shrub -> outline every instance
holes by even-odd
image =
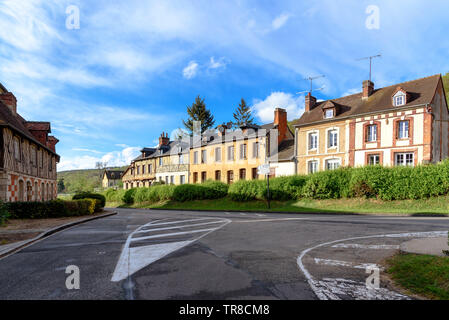
[[[33,219],[52,218],[76,216],[94,214],[96,199],[82,199],[80,200],[71,200],[67,201],[63,200],[53,200],[45,202],[11,202],[4,205],[5,208],[13,219]]]
[[[176,187],[177,186],[171,185],[157,185],[149,187],[143,188],[139,188],[134,191],[133,200],[134,203],[155,202],[167,200],[171,200],[173,197],[173,193]]]
[[[287,177],[281,177],[270,179],[270,199],[282,201],[298,199],[301,195],[302,189],[306,182],[308,177],[306,176],[289,176]],[[265,189],[264,198],[267,198],[266,192],[266,186]]]
[[[0,226],[1,226],[6,222],[10,215],[3,203],[0,200]]]
[[[127,190],[126,190],[124,194],[123,193],[122,201],[126,204],[133,204],[134,202],[134,196],[137,190],[137,188],[132,188]]]
[[[302,193],[303,196],[316,199],[334,199],[343,197],[347,197],[350,195],[349,188],[349,183],[351,176],[351,171],[354,169],[346,168],[338,168],[340,169],[329,171],[324,171],[315,173],[309,176],[303,188]]]
[[[231,185],[229,188],[228,194],[231,200],[238,201],[248,201],[257,199],[261,199],[261,200],[265,198],[266,188],[266,182],[262,180],[254,180],[250,181],[240,180]]]
[[[96,193],[82,192],[84,193],[79,193],[74,195],[72,199],[72,200],[87,199],[95,199],[99,200],[99,201],[96,206],[95,209],[96,212],[100,211],[105,207],[106,199],[104,195]]]
[[[126,191],[127,190],[121,189],[116,190],[111,188],[105,191],[104,194],[105,197],[107,202],[123,202],[123,198]]]
[[[206,181],[205,183],[199,184],[186,184],[177,186],[174,190],[172,199],[180,202],[196,200],[213,199],[217,199],[225,197],[227,195],[229,186],[221,182],[215,181]]]

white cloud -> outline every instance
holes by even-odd
[[[195,77],[198,71],[199,64],[194,61],[190,61],[188,65],[183,69],[183,76],[187,79],[191,79]]]
[[[279,29],[286,24],[289,18],[290,18],[290,14],[282,13],[282,14],[275,18],[272,22],[272,27],[274,30],[278,30]]]
[[[108,167],[111,166],[115,167],[129,165],[132,160],[137,157],[140,153],[141,147],[128,147],[120,151],[115,151],[107,153],[101,157],[96,157],[88,155],[71,157],[62,157],[61,161],[58,165],[58,171],[74,170],[79,169],[90,169],[95,168],[95,164],[98,162],[106,162]]]
[[[290,120],[299,118],[302,114],[304,110],[304,97],[302,96],[296,97],[291,94],[283,92],[273,92],[264,100],[255,100],[252,109],[253,111],[260,120],[264,122],[272,122],[274,118],[274,109],[277,107],[281,108],[286,109],[288,119]]]
[[[217,60],[216,61],[214,57],[211,57],[209,63],[208,68],[210,69],[214,69],[225,68],[227,63],[224,57],[222,57]]]

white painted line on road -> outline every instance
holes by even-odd
[[[357,244],[344,243],[340,244],[337,244],[331,247],[336,248],[340,248],[359,249],[364,249],[383,250],[397,250],[401,247],[398,245],[373,245]]]
[[[159,228],[143,229],[135,233],[147,233],[155,231],[167,230],[174,229],[178,229],[192,227],[205,225],[216,224],[221,222],[219,221],[213,221],[215,222],[210,222],[204,223],[194,224],[178,226],[169,227]]]
[[[173,236],[190,234],[195,233],[208,232],[217,230],[217,228],[211,228],[207,229],[204,229],[196,230],[181,232],[173,233],[161,234],[150,236],[140,237],[136,238],[132,238],[132,241],[140,241],[144,240],[153,239],[164,237],[168,237]]]
[[[382,238],[415,237],[413,236],[422,237],[434,237],[448,234],[448,231],[435,231],[431,232],[419,232],[396,234],[387,234],[367,236],[349,238],[332,241],[323,243],[307,249],[301,252],[301,253],[297,259],[297,263],[299,268],[302,272],[306,278],[310,286],[316,295],[320,300],[340,300],[339,296],[334,292],[340,292],[338,288],[323,286],[320,281],[317,281],[309,272],[305,267],[302,260],[303,260],[304,256],[313,250],[326,246],[330,246],[338,243],[365,239]]]
[[[302,220],[310,220],[307,218],[280,218],[278,219],[268,219],[252,220],[234,221],[232,222],[235,223],[245,223],[262,222],[281,222],[285,221]]]
[[[158,235],[148,237],[132,238],[135,234],[140,232],[143,228],[151,226],[181,223],[208,220],[206,219],[198,219],[175,221],[164,223],[160,223],[161,220],[148,223],[139,227],[129,235],[123,249],[111,279],[111,281],[116,282],[124,280],[136,272],[172,253],[197,241],[211,233],[225,226],[232,221],[228,219],[208,218],[210,220],[216,220],[222,225],[217,228],[196,230],[189,232],[182,232]],[[131,248],[130,243],[137,241],[157,237],[166,237],[171,235],[188,234],[196,233],[204,233],[196,238],[184,241],[164,243],[135,247]]]
[[[333,266],[338,267],[347,267],[366,270],[368,268],[377,268],[380,270],[384,269],[382,267],[376,264],[368,263],[361,264],[357,264],[350,262],[337,260],[314,258],[315,263],[321,265]]]
[[[255,214],[260,217],[264,217],[267,215],[263,214]]]
[[[240,213],[240,215],[245,216],[247,215],[244,213]]]

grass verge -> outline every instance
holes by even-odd
[[[271,201],[271,209],[267,209],[267,203],[264,201],[256,201],[238,202],[225,198],[213,200],[200,200],[183,202],[169,201],[154,203],[138,203],[129,207],[138,208],[169,209],[177,209],[205,211],[211,210],[228,211],[245,211],[266,212],[321,213],[356,214],[389,214],[413,216],[449,216],[449,196],[431,198],[424,200],[412,200],[384,201],[372,199],[362,199],[358,198],[346,199],[320,200],[305,199],[297,201]],[[118,203],[106,203],[110,207],[128,207]]]
[[[387,272],[395,283],[409,292],[415,294],[431,299],[445,300],[449,300],[449,257],[442,257],[426,255],[408,254],[399,254],[392,257],[386,261],[387,267]]]

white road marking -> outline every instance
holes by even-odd
[[[155,231],[167,230],[174,229],[178,229],[192,227],[205,225],[216,224],[221,222],[219,221],[213,221],[215,222],[210,222],[204,223],[194,224],[178,226],[169,227],[159,228],[143,229],[135,233],[147,233]]]
[[[448,232],[446,231],[435,231],[433,232],[419,232],[396,234],[388,234],[379,235],[356,237],[332,241],[320,244],[302,251],[297,260],[298,266],[307,279],[310,286],[316,295],[320,300],[340,300],[340,299],[333,289],[337,290],[339,288],[334,288],[330,285],[332,287],[327,286],[323,286],[322,283],[314,278],[305,267],[302,261],[305,255],[312,251],[321,247],[328,246],[343,242],[353,241],[365,239],[381,238],[420,237],[438,237],[443,235],[447,236]],[[384,297],[388,300],[388,295]],[[376,295],[376,300],[378,297]]]
[[[245,216],[247,215],[244,213],[240,213],[240,215]]]
[[[307,218],[281,218],[279,219],[268,219],[252,220],[234,221],[232,222],[235,223],[245,223],[262,222],[280,222],[285,221],[302,220],[311,220]]]
[[[260,217],[264,217],[267,215],[263,214],[255,214]]]
[[[217,230],[217,228],[210,228],[208,229],[204,229],[194,230],[182,232],[173,233],[161,234],[151,236],[147,236],[143,237],[132,238],[132,241],[140,241],[144,240],[153,239],[164,237],[168,237],[180,235],[184,235],[194,233],[199,233],[213,231]]]
[[[349,267],[353,268],[366,270],[368,268],[377,268],[381,270],[383,269],[382,267],[376,264],[368,263],[360,264],[356,264],[351,262],[336,260],[327,259],[315,258],[314,260],[316,264],[332,266],[336,266]]]
[[[383,250],[381,249],[388,250],[397,250],[401,247],[398,245],[371,245],[357,244],[344,243],[340,244],[337,244],[331,247],[336,248],[341,248],[360,249],[364,249]]]
[[[123,249],[111,279],[111,281],[116,282],[123,280],[127,278],[136,272],[157,261],[171,253],[189,245],[197,241],[211,233],[225,226],[232,221],[228,219],[209,218],[207,219],[198,219],[175,221],[160,223],[160,220],[148,223],[139,227],[129,235]],[[196,230],[191,231],[156,235],[147,237],[133,238],[135,234],[140,232],[144,228],[152,226],[172,224],[188,222],[203,221],[206,220],[217,220],[217,223],[222,223],[217,228]],[[196,238],[184,241],[164,243],[135,247],[130,247],[131,243],[136,241],[159,237],[167,237],[171,235],[190,234],[195,233],[204,233]]]

